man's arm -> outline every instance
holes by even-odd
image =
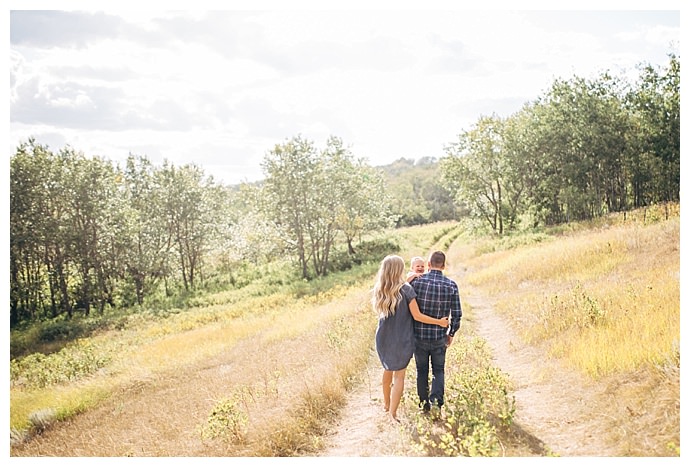
[[[451,337],[453,337],[460,327],[460,323],[462,315],[462,311],[458,288],[456,286],[453,294],[451,298],[450,323],[448,335]]]

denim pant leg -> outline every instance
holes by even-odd
[[[433,347],[430,351],[432,374],[431,393],[429,399],[432,405],[443,406],[444,402],[445,374],[445,362],[447,346],[447,341],[445,338],[440,341],[434,341]]]
[[[417,393],[421,404],[430,401],[439,405],[443,405],[444,387],[444,373],[446,346],[446,338],[432,341],[426,340],[416,340],[415,350],[414,354],[417,372]],[[432,371],[431,394],[429,394],[429,366],[430,361]]]
[[[417,393],[421,404],[428,402],[429,396],[429,363],[430,355],[427,343],[427,341],[416,340],[414,355],[417,373]]]

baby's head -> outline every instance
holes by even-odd
[[[422,274],[425,272],[425,263],[423,258],[418,256],[412,258],[410,264],[410,268],[411,272],[415,273]]]

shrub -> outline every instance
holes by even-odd
[[[202,439],[223,438],[229,441],[238,442],[244,441],[247,431],[248,415],[238,406],[240,405],[235,398],[224,398],[215,405],[205,424],[200,429]]]
[[[460,366],[454,370],[446,380],[443,415],[435,407],[429,416],[418,415],[416,419],[417,449],[427,456],[498,456],[501,452],[501,443],[498,432],[508,428],[512,423],[515,411],[515,401],[513,396],[509,396],[509,379],[501,370],[489,364],[490,357],[484,341],[478,338],[468,340],[461,337],[455,340],[447,358],[447,364],[460,361]]]
[[[76,337],[82,335],[84,330],[81,322],[76,320],[69,320],[59,319],[42,323],[39,330],[39,341],[44,342],[50,342],[58,340],[64,340]]]
[[[48,355],[37,353],[32,354],[20,359],[11,359],[10,364],[10,381],[12,385],[19,385],[31,388],[40,388],[69,381],[74,381],[94,373],[108,364],[112,358],[108,349],[98,348],[92,343],[85,340],[80,340],[56,353]]]

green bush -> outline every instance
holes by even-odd
[[[228,441],[235,442],[243,442],[247,432],[248,417],[244,410],[240,407],[240,404],[236,397],[221,399],[214,407],[205,424],[199,428],[202,439],[206,439],[223,438]]]
[[[30,388],[41,388],[68,381],[74,381],[94,373],[108,364],[111,360],[110,349],[98,348],[93,344],[86,341],[76,341],[75,343],[54,354],[46,355],[39,353],[34,353],[23,358],[10,360],[10,385],[19,385]]]
[[[515,411],[515,402],[514,397],[509,396],[509,378],[489,362],[490,357],[484,341],[479,338],[468,340],[461,337],[454,341],[450,355],[451,364],[454,359],[462,364],[453,370],[446,380],[443,414],[433,407],[430,416],[419,415],[416,419],[417,444],[419,450],[429,456],[498,456],[501,452],[500,432],[508,428],[512,423]]]
[[[59,319],[59,320],[43,322],[39,329],[39,341],[44,342],[50,342],[58,340],[68,340],[83,335],[84,329],[82,323],[77,320],[69,320]]]

